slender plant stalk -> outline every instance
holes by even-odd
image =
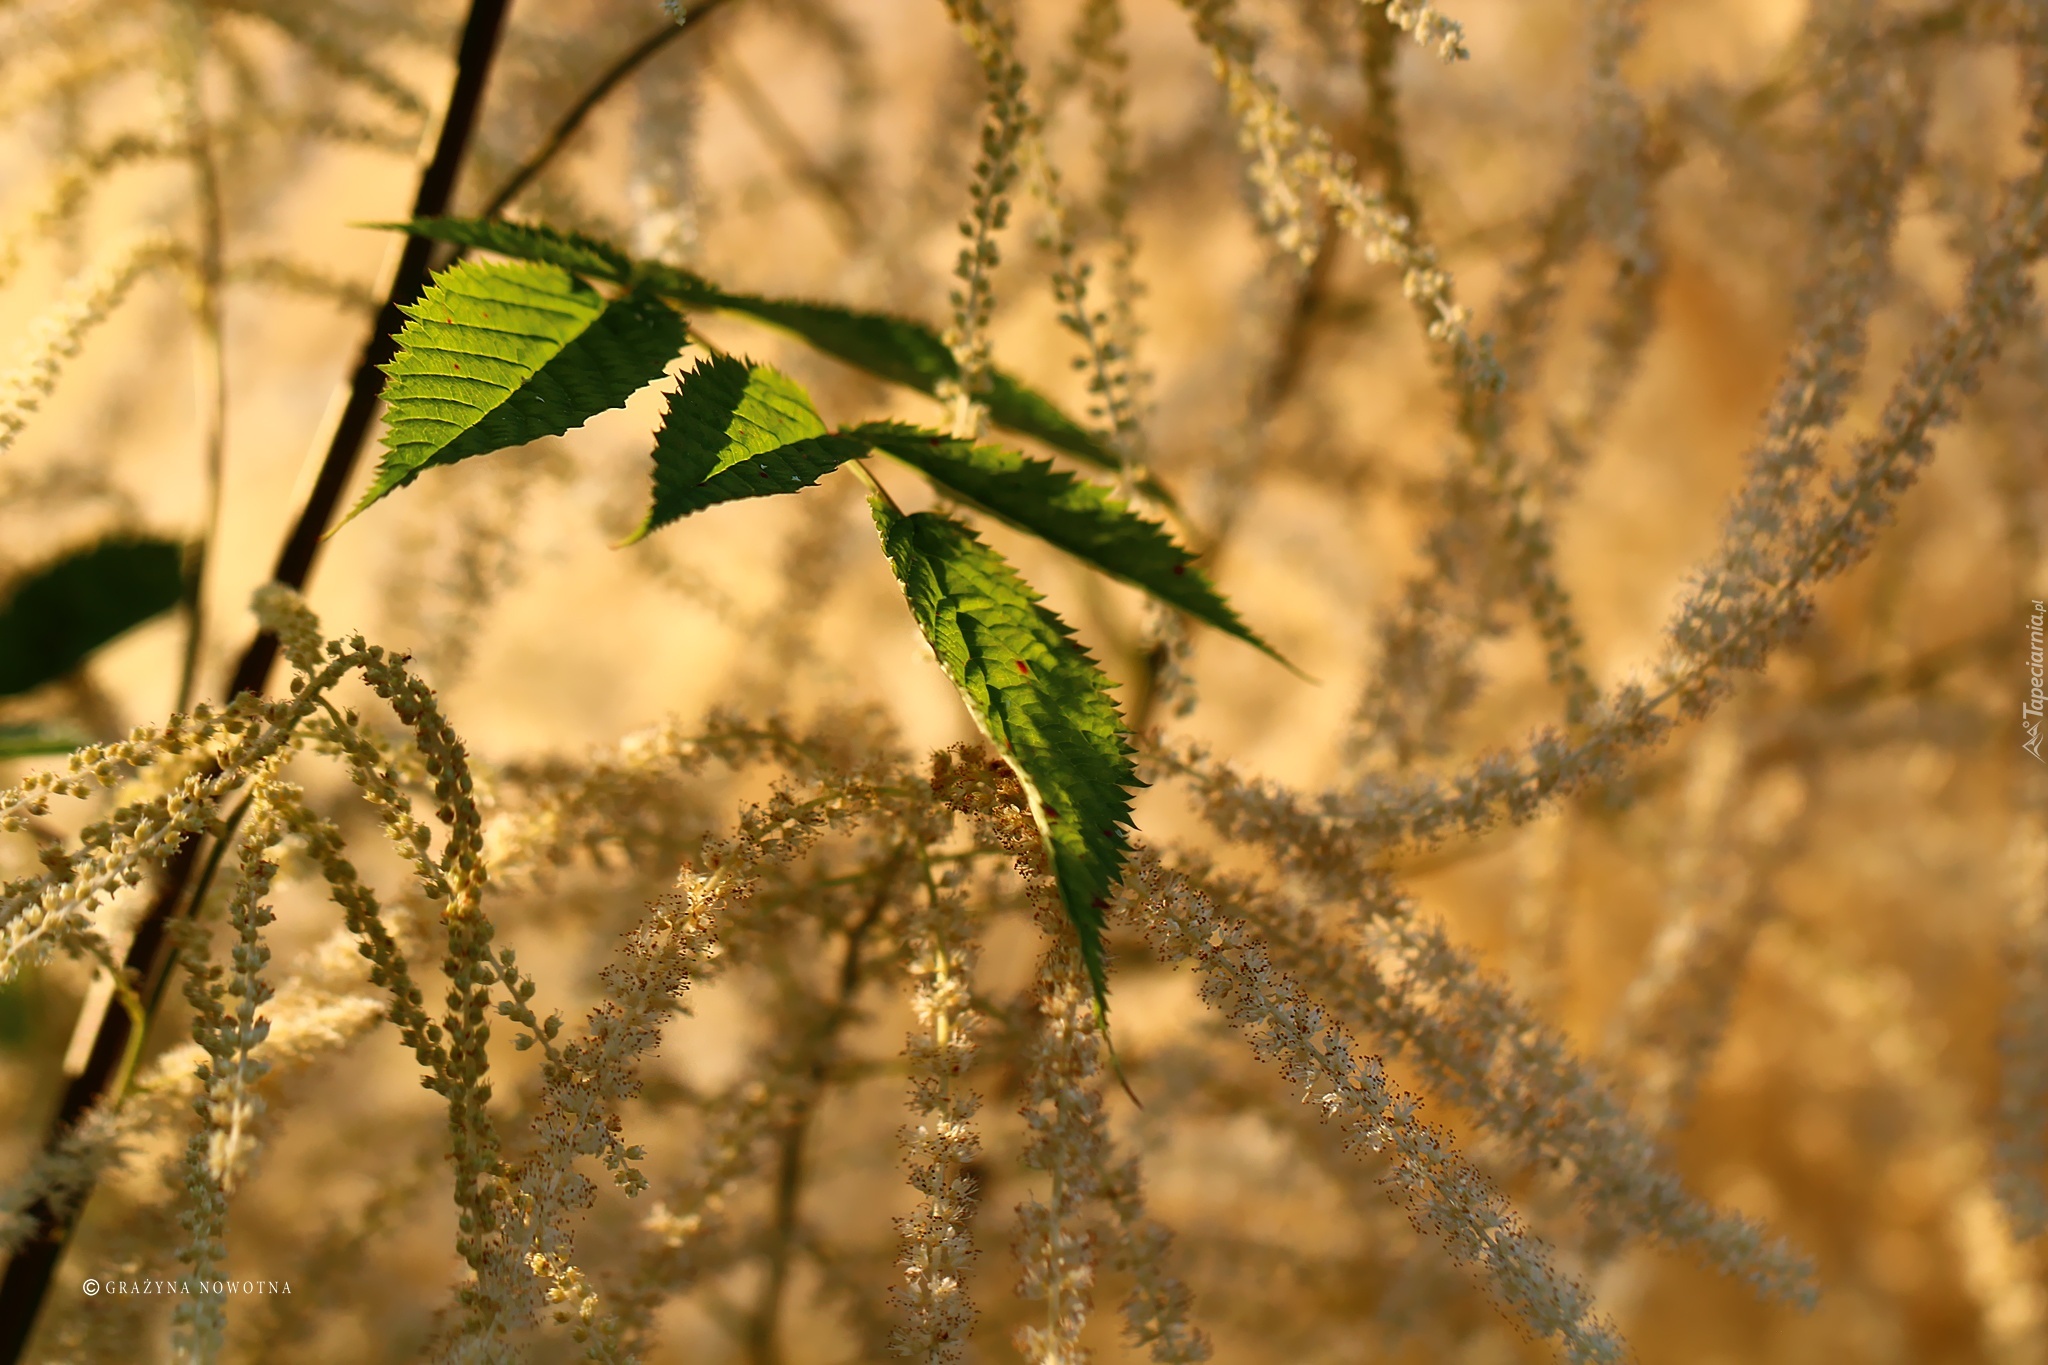
[[[835,997],[830,1012],[819,1022],[812,1037],[806,1086],[779,1134],[773,1214],[767,1273],[745,1328],[746,1351],[751,1365],[778,1365],[782,1358],[779,1327],[791,1261],[799,1243],[800,1201],[805,1182],[808,1143],[819,1102],[831,1072],[840,1034],[853,1017],[854,1003],[863,982],[865,940],[887,908],[890,892],[906,859],[900,851],[879,869],[877,889],[858,920],[848,928]]]
[[[175,711],[190,709],[206,635],[204,593],[205,571],[218,530],[224,479],[228,395],[223,310],[225,223],[211,124],[206,112],[200,71],[206,48],[207,18],[196,5],[186,5],[182,18],[186,39],[179,54],[182,115],[201,231],[195,296],[197,395],[202,427],[204,511],[200,534],[191,546],[183,584],[187,629]]]
[[[395,336],[405,320],[399,306],[417,296],[427,283],[430,245],[421,238],[407,238],[384,302],[364,347],[312,491],[278,559],[272,577],[300,590],[308,580],[321,534],[332,519],[371,427],[383,378],[378,367],[396,354]],[[472,0],[457,56],[455,79],[434,152],[420,177],[413,208],[417,217],[446,211],[475,122],[509,0]],[[14,1252],[0,1281],[0,1365],[14,1365],[22,1359],[53,1274],[74,1229],[81,1199],[61,1210],[42,1198],[27,1211],[35,1229]],[[169,931],[198,860],[199,840],[191,839],[167,862],[156,899],[132,938],[125,963],[144,998],[156,999],[173,963]],[[45,1144],[50,1149],[93,1108],[112,1095],[132,1050],[135,1021],[127,1010],[108,1010],[101,1018],[85,1067],[67,1086]],[[228,693],[262,693],[279,648],[276,637],[264,631],[244,651]]]
[[[665,24],[633,46],[614,61],[566,112],[526,161],[522,163],[480,211],[479,217],[496,218],[564,148],[595,108],[659,52],[734,0],[705,0],[688,11],[689,24]]]
[[[272,579],[302,590],[373,424],[383,377],[380,367],[393,357],[404,318],[399,306],[420,294],[432,269],[431,242],[408,236],[331,428],[317,478],[275,562]],[[200,840],[188,840],[165,865],[152,908],[138,926],[125,963],[142,988],[132,993],[147,1004],[140,1021],[132,1010],[108,1011],[101,1017],[85,1068],[67,1085],[44,1146],[49,1149],[124,1080],[156,1002],[160,999],[176,955],[168,932],[199,864]],[[463,31],[449,103],[431,159],[420,175],[412,216],[434,216],[448,211],[508,7],[508,0],[473,0]],[[37,1230],[18,1247],[0,1278],[0,1365],[14,1365],[21,1359],[49,1283],[76,1221],[77,1205],[63,1212],[41,1199],[27,1211]],[[541,144],[487,202],[483,216],[496,217],[561,151],[593,110],[646,62],[689,29],[667,24],[617,58],[565,113]],[[263,630],[243,650],[227,690],[228,696],[263,692],[280,647],[275,636]],[[180,694],[180,710],[190,703],[200,627],[195,613]],[[219,232],[217,188],[203,178],[201,192],[213,215],[209,233]],[[690,16],[699,22],[732,0],[707,0]],[[208,446],[217,453],[224,428],[216,422]],[[202,884],[219,861],[217,847]],[[224,406],[224,384],[215,387]]]
[[[892,513],[901,516],[902,511],[893,498],[868,467],[865,460],[854,460],[848,462],[846,466],[868,489],[871,495],[889,508]]]

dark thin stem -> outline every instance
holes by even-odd
[[[665,24],[621,55],[563,115],[544,140],[478,213],[481,218],[496,218],[557,155],[596,107],[643,65],[671,43],[733,1],[729,0],[707,0],[689,9],[687,25]]]
[[[394,278],[365,343],[313,488],[275,564],[272,579],[302,590],[309,577],[321,538],[336,512],[374,420],[383,382],[381,367],[396,356],[397,335],[406,321],[400,306],[416,298],[427,286],[432,243],[423,238],[406,237]],[[454,91],[433,159],[422,174],[412,211],[413,217],[438,216],[448,209],[509,0],[474,0],[460,50]],[[227,693],[231,698],[246,690],[261,695],[278,652],[277,638],[267,632],[260,634],[243,655]]]
[[[1331,295],[1335,253],[1334,219],[1325,213],[1318,248],[1306,272],[1299,279],[1289,303],[1288,312],[1277,339],[1272,361],[1263,375],[1252,402],[1252,426],[1260,435],[1298,390],[1308,371],[1314,343]],[[1232,499],[1222,527],[1213,533],[1211,554],[1226,539],[1242,503]]]
[[[300,589],[309,578],[321,534],[332,519],[370,429],[382,383],[379,367],[395,354],[395,337],[404,320],[399,306],[417,296],[427,283],[430,243],[421,238],[407,238],[384,303],[365,344],[312,491],[277,560],[273,578]],[[447,209],[476,118],[509,0],[472,0],[458,51],[453,86],[434,152],[419,180],[413,208],[414,216],[438,215]],[[41,1199],[25,1211],[34,1228],[17,1248],[0,1279],[0,1365],[20,1362],[56,1268],[75,1226],[81,1198],[60,1209]],[[154,903],[135,931],[125,963],[145,1000],[158,997],[174,960],[170,930],[198,862],[200,840],[191,837],[167,860]],[[44,1145],[51,1148],[109,1094],[127,1050],[132,1026],[126,1011],[108,1010],[100,1021],[85,1069],[68,1084]],[[261,696],[279,649],[277,638],[263,631],[242,655],[229,688],[230,697],[245,691]]]
[[[302,590],[368,437],[382,388],[381,366],[392,358],[404,318],[398,307],[421,293],[430,274],[432,243],[409,236],[342,401],[316,480],[275,563],[273,579]],[[457,56],[455,79],[433,156],[421,174],[412,211],[415,218],[448,212],[510,0],[472,0]],[[35,1229],[17,1248],[0,1277],[0,1365],[18,1365],[82,1204],[82,1197],[59,1209],[40,1199],[25,1212]],[[160,998],[175,958],[169,932],[198,866],[201,840],[188,838],[164,864],[156,899],[136,930],[125,962],[146,1000]],[[566,113],[543,143],[489,202],[483,216],[494,216],[551,162],[599,103],[644,63],[687,29],[667,24],[620,57]],[[131,1026],[127,1012],[110,1010],[101,1018],[84,1071],[68,1084],[44,1145],[51,1147],[106,1096],[127,1048]],[[278,640],[260,631],[241,655],[226,692],[230,698],[246,691],[261,696],[280,649]],[[700,21],[733,0],[706,0],[690,17]]]
[[[881,870],[876,890],[859,919],[848,929],[834,1003],[815,1031],[806,1082],[779,1134],[767,1274],[753,1310],[744,1321],[744,1340],[749,1365],[778,1365],[781,1358],[778,1331],[782,1299],[785,1293],[791,1261],[799,1248],[799,1206],[804,1182],[806,1153],[812,1122],[834,1059],[836,1037],[851,1017],[862,979],[862,950],[866,938],[883,913],[907,855],[901,848]]]

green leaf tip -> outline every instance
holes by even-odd
[[[959,379],[958,363],[936,329],[905,317],[826,303],[728,291],[690,271],[660,262],[637,260],[608,242],[541,226],[494,219],[423,217],[403,223],[375,223],[362,226],[400,231],[531,262],[555,265],[582,276],[647,288],[685,308],[713,308],[746,316],[788,332],[817,350],[891,382],[934,396],[942,384]],[[1036,439],[1096,467],[1114,471],[1122,466],[1117,451],[1046,397],[1006,371],[991,369],[981,399],[993,424]],[[1169,510],[1174,502],[1165,488],[1147,479],[1142,487]]]
[[[540,226],[487,219],[424,217],[404,223],[367,224],[449,242],[568,272],[577,285],[586,277],[628,287],[635,294],[652,294],[687,309],[715,309],[748,317],[791,334],[817,350],[881,378],[934,396],[960,376],[957,362],[939,334],[926,324],[905,317],[830,304],[727,291],[691,271],[659,261],[638,261],[609,243]],[[1100,469],[1121,470],[1118,452],[1043,395],[1003,370],[990,370],[981,400],[995,425],[1036,439]],[[341,524],[410,478],[416,467],[384,472],[372,492]],[[1160,505],[1175,511],[1176,504],[1165,488],[1147,476],[1138,485]],[[655,528],[646,524],[623,544],[632,544]],[[430,460],[435,464],[462,457],[470,450]],[[1240,628],[1231,630],[1272,652]]]
[[[718,291],[705,300],[718,308],[743,314],[793,334],[816,349],[886,380],[930,394],[943,381],[957,376],[957,365],[951,352],[937,334],[923,324],[900,317],[799,300],[785,300]]]
[[[974,443],[898,423],[871,423],[847,432],[921,472],[931,481],[963,501],[1073,555],[1101,571],[1143,589],[1160,600],[1254,646],[1299,675],[1298,670],[1243,622],[1182,547],[1158,524],[1139,515],[1101,486],[1011,450]]]
[[[637,288],[609,302],[562,266],[546,263],[463,263],[441,273],[417,301],[403,308],[409,319],[398,338],[398,354],[387,366],[385,455],[371,487],[341,525],[418,476],[421,470],[562,434],[602,412],[622,406],[638,390],[659,377],[685,344],[684,321],[652,291]]]
[[[719,503],[799,491],[868,449],[860,440],[829,433],[802,387],[775,368],[722,354],[701,362],[682,375],[679,387],[669,396],[667,412],[653,451],[652,502],[641,526],[614,549],[633,544],[673,521]]]
[[[877,499],[871,502],[882,543],[919,628],[981,730],[1012,768],[1023,787],[1068,919],[1075,930],[1098,1007],[1106,1020],[1107,990],[1102,938],[1108,896],[1122,875],[1129,850],[1131,792],[1146,785],[1137,778],[1127,727],[1110,694],[1113,686],[1063,623],[1004,559],[961,522],[935,513],[898,514]]]
[[[0,697],[20,695],[65,676],[111,640],[177,606],[183,597],[185,548],[179,541],[118,533],[25,571],[0,596]]]
[[[1110,471],[1121,470],[1123,460],[1115,450],[1068,416],[1049,399],[1002,369],[990,369],[987,390],[982,397],[992,423],[1009,430],[1034,437],[1093,466]],[[1163,487],[1147,480],[1143,485],[1148,493],[1170,508],[1174,502]]]
[[[642,266],[640,278],[682,306],[735,312],[792,334],[815,349],[876,376],[933,396],[943,383],[959,379],[958,363],[938,333],[923,323],[898,316],[821,303],[728,292],[695,275],[669,266]],[[1052,401],[1003,370],[991,370],[982,399],[994,424],[1031,437],[1098,468],[1120,469],[1120,457],[1107,444],[1062,412]],[[1170,508],[1173,500],[1163,487],[1147,480],[1145,490]]]
[[[498,219],[470,219],[446,217],[423,217],[404,222],[359,224],[367,228],[398,231],[526,261],[555,265],[576,273],[620,284],[630,283],[634,275],[634,261],[611,244],[575,233],[564,233],[541,225],[516,223]]]

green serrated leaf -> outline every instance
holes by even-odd
[[[388,364],[386,452],[375,481],[346,521],[417,476],[421,470],[564,433],[602,412],[622,406],[636,391],[660,376],[685,343],[683,320],[651,290],[637,289],[609,302],[557,264],[464,263],[443,272],[407,313],[411,319],[398,337],[399,355]]]
[[[715,299],[716,306],[747,315],[797,335],[813,347],[890,381],[930,393],[943,381],[957,376],[957,365],[948,347],[929,328],[907,319],[813,303],[720,292]]]
[[[0,609],[0,696],[20,695],[66,675],[95,651],[127,631],[177,606],[182,596],[183,547],[168,539],[124,535],[110,537],[28,571],[16,581]]]
[[[608,243],[573,233],[565,233],[537,224],[513,223],[498,219],[427,217],[400,223],[374,223],[361,225],[369,228],[395,230],[523,260],[556,265],[577,273],[625,285],[632,279],[634,264],[631,258]]]
[[[0,759],[10,759],[64,754],[92,742],[81,733],[39,723],[0,725]]]
[[[992,369],[988,375],[989,389],[983,396],[991,422],[1000,427],[1033,437],[1098,468],[1120,473],[1123,464],[1117,452],[1068,416],[1048,398],[1001,369]],[[1163,487],[1147,479],[1140,486],[1164,507],[1176,505]]]
[[[635,280],[642,282],[663,296],[687,308],[718,307],[724,295],[713,283],[690,271],[658,261],[635,261]]]
[[[1136,514],[1104,488],[1017,452],[950,438],[938,433],[897,423],[873,423],[846,432],[908,464],[963,501],[1053,545],[1250,644],[1292,669],[1280,654],[1248,628],[1165,528]]]
[[[715,308],[748,316],[790,332],[816,349],[891,382],[934,396],[942,383],[959,378],[957,362],[938,334],[926,325],[903,317],[824,304],[726,292],[697,276],[671,267],[642,267],[648,283],[685,306]],[[1032,437],[1099,468],[1120,470],[1120,457],[1107,444],[1062,412],[1054,402],[1003,370],[990,371],[988,391],[982,396],[992,423]],[[1164,505],[1174,505],[1166,489],[1148,480],[1143,487]]]
[[[1140,788],[1124,721],[1109,693],[1112,685],[1063,624],[1005,560],[958,520],[932,513],[902,514],[877,498],[873,511],[882,542],[919,627],[980,728],[1005,756],[1025,790],[1068,916],[1076,931],[1099,1009],[1107,1007],[1102,941],[1106,897],[1121,876],[1128,850],[1132,790]]]
[[[938,334],[924,324],[900,317],[815,303],[775,299],[720,291],[698,302],[752,317],[791,332],[815,348],[887,380],[933,395],[944,381],[958,379],[958,364]],[[1037,439],[1099,468],[1120,469],[1122,463],[1114,450],[1058,409],[1051,401],[1005,371],[992,370],[984,400],[992,423]]]
[[[863,455],[868,447],[857,439],[828,433],[803,388],[774,368],[719,354],[683,374],[680,388],[669,397],[667,414],[655,444],[652,503],[643,524],[620,546],[632,544],[674,520],[722,502],[793,492],[809,486],[847,460]]]
[[[893,315],[821,303],[730,292],[692,272],[658,262],[637,261],[607,243],[542,227],[476,219],[424,218],[405,224],[375,224],[531,261],[554,264],[575,272],[620,283],[636,282],[686,307],[718,309],[741,314],[790,332],[814,348],[879,377],[931,395],[946,381],[958,379],[958,364],[938,333],[924,323]],[[1042,394],[1001,369],[991,370],[983,399],[993,424],[1038,440],[1100,469],[1121,469],[1118,453]],[[1175,505],[1164,487],[1148,480],[1142,485],[1147,493],[1169,509]]]

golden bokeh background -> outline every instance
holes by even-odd
[[[1697,1094],[1670,1118],[1671,1167],[1710,1201],[1753,1216],[1814,1260],[1812,1309],[1761,1301],[1678,1248],[1605,1248],[1552,1177],[1525,1169],[1454,1107],[1388,1060],[1583,1280],[1644,1362],[2038,1362],[2048,1357],[2040,1253],[1999,1193],[2013,1153],[2042,1155],[2000,1120],[2002,1047],[2039,1058],[2048,1038],[2007,1037],[2048,896],[2043,774],[2021,748],[2029,601],[2048,594],[2042,317],[2029,311],[1868,557],[1818,592],[1806,631],[1705,719],[1634,755],[1624,775],[1552,804],[1541,817],[1384,862],[1416,899],[1655,1122],[1655,1052],[1630,1004],[1655,991],[1658,947],[1694,918],[1730,937],[1725,978],[1704,982]],[[1877,415],[1913,349],[1957,302],[2001,183],[2032,166],[2006,9],[1983,5],[1469,1],[1453,9],[1471,59],[1446,65],[1405,42],[1396,63],[1413,186],[1476,330],[1495,329],[1546,213],[1582,191],[1597,221],[1569,265],[1514,437],[1525,458],[1555,477],[1541,497],[1584,657],[1601,688],[1647,671],[1689,579],[1720,541],[1803,313],[1834,150],[1815,35],[1862,30],[1882,65],[1929,110],[1862,376],[1825,451],[1837,463]],[[1377,627],[1421,573],[1464,452],[1398,274],[1334,230],[1312,266],[1263,238],[1211,62],[1170,0],[1130,0],[1143,363],[1152,373],[1151,466],[1179,492],[1213,578],[1312,684],[1217,633],[1197,631],[1188,669],[1197,706],[1155,719],[1239,771],[1314,793],[1359,782],[1359,700],[1381,664]],[[875,552],[864,496],[846,473],[801,496],[718,508],[627,549],[659,414],[653,391],[563,438],[430,473],[350,525],[324,549],[306,596],[330,636],[357,632],[413,659],[482,763],[575,758],[672,718],[692,734],[715,706],[830,730],[842,711],[875,707],[918,764],[974,733]],[[188,9],[210,44],[228,258],[283,265],[226,292],[226,476],[206,584],[201,694],[217,703],[380,287],[391,236],[360,225],[403,217],[461,16],[453,5],[269,3],[0,5],[0,226],[20,251],[0,293],[0,337],[31,342],[68,283],[137,232],[194,230],[190,166],[176,153],[107,156],[120,137],[172,139],[168,56]],[[981,89],[972,58],[939,4],[737,0],[684,34],[598,109],[515,211],[600,233],[738,289],[889,309],[944,327]],[[1141,944],[1117,936],[1112,990],[1121,1052],[1145,1109],[1110,1088],[1110,1120],[1146,1183],[1222,1361],[1541,1360],[1374,1184],[1383,1167],[1336,1151],[1309,1108]],[[275,1084],[263,1151],[235,1200],[229,1265],[294,1291],[232,1308],[228,1359],[411,1358],[434,1333],[461,1271],[441,1154],[443,1110],[385,1027]],[[116,524],[191,535],[203,518],[203,366],[185,280],[144,278],[65,369],[0,466],[0,580]],[[763,1270],[741,1250],[660,1311],[658,1361],[871,1359],[886,1336],[909,1014],[897,983],[862,996],[845,1075],[816,1120],[804,1213],[840,1258],[808,1261],[767,1348],[745,1328]],[[168,1358],[170,1303],[86,1302],[83,1274],[174,1273],[179,1132],[152,1134],[106,1179],[61,1270],[33,1351],[50,1360]],[[516,0],[456,207],[473,211],[589,82],[664,16],[628,0]],[[698,1138],[689,1107],[659,1108],[663,1082],[715,1090],[755,1066],[782,1018],[776,972],[829,974],[827,943],[793,920],[780,969],[765,961],[694,992],[694,1015],[670,1026],[644,1111],[628,1109],[653,1173],[687,1170]],[[490,900],[503,937],[573,1024],[596,996],[596,967],[675,868],[586,859]],[[12,1182],[32,1158],[62,1080],[61,1059],[92,973],[57,961],[4,988],[0,1170]],[[1305,115],[1354,150],[1372,122],[1348,0],[1259,0],[1262,60]],[[1484,681],[1420,771],[1451,771],[1558,721],[1542,646],[1511,593],[1473,665]],[[62,718],[111,739],[174,704],[184,619],[135,630],[0,720]],[[971,1360],[1004,1360],[1026,1309],[1013,1295],[1010,1211],[1035,1178],[1017,1166],[1016,1075],[989,1061]],[[1058,323],[1039,204],[1021,189],[995,278],[994,354],[1077,413],[1089,403]],[[1619,68],[1669,157],[1631,218],[1625,186],[1572,189],[1597,113],[1588,55],[1600,24],[1634,13],[1642,29]],[[1130,695],[1153,627],[1137,595],[998,527],[989,535],[1079,632]],[[808,351],[767,327],[699,319],[702,336],[785,368],[830,420],[944,423],[938,405]],[[1580,463],[1559,462],[1553,427],[1570,426],[1609,355],[1602,329],[1627,293],[1635,240],[1653,274],[1651,328]],[[1139,801],[1139,831],[1151,847],[1267,866],[1259,846],[1227,847],[1164,773]],[[679,782],[662,821],[700,835],[767,790],[767,774],[715,769]],[[399,878],[337,765],[303,758],[293,771],[360,847],[367,876]],[[338,922],[317,881],[290,877],[277,894],[279,971]],[[1070,93],[1047,124],[1052,155],[1088,207],[1100,178],[1084,101]],[[1064,53],[1077,5],[1016,6],[1022,53],[1041,90]],[[1017,916],[994,923],[980,983],[992,1000],[1028,985],[1035,931]],[[578,1238],[600,1273],[645,1210],[605,1194]],[[1086,1340],[1101,1360],[1144,1358],[1117,1336],[1118,1277],[1105,1273]],[[498,1103],[509,1133],[534,1102],[532,1063],[504,1048]],[[184,1037],[183,1005],[167,1006],[147,1056]],[[59,806],[50,824],[74,837],[98,805]],[[532,1358],[576,1358],[565,1335],[540,1332]],[[762,1190],[735,1195],[731,1218],[756,1226]],[[27,839],[3,850],[8,877],[34,869]],[[921,496],[901,472],[881,475],[906,503]]]

